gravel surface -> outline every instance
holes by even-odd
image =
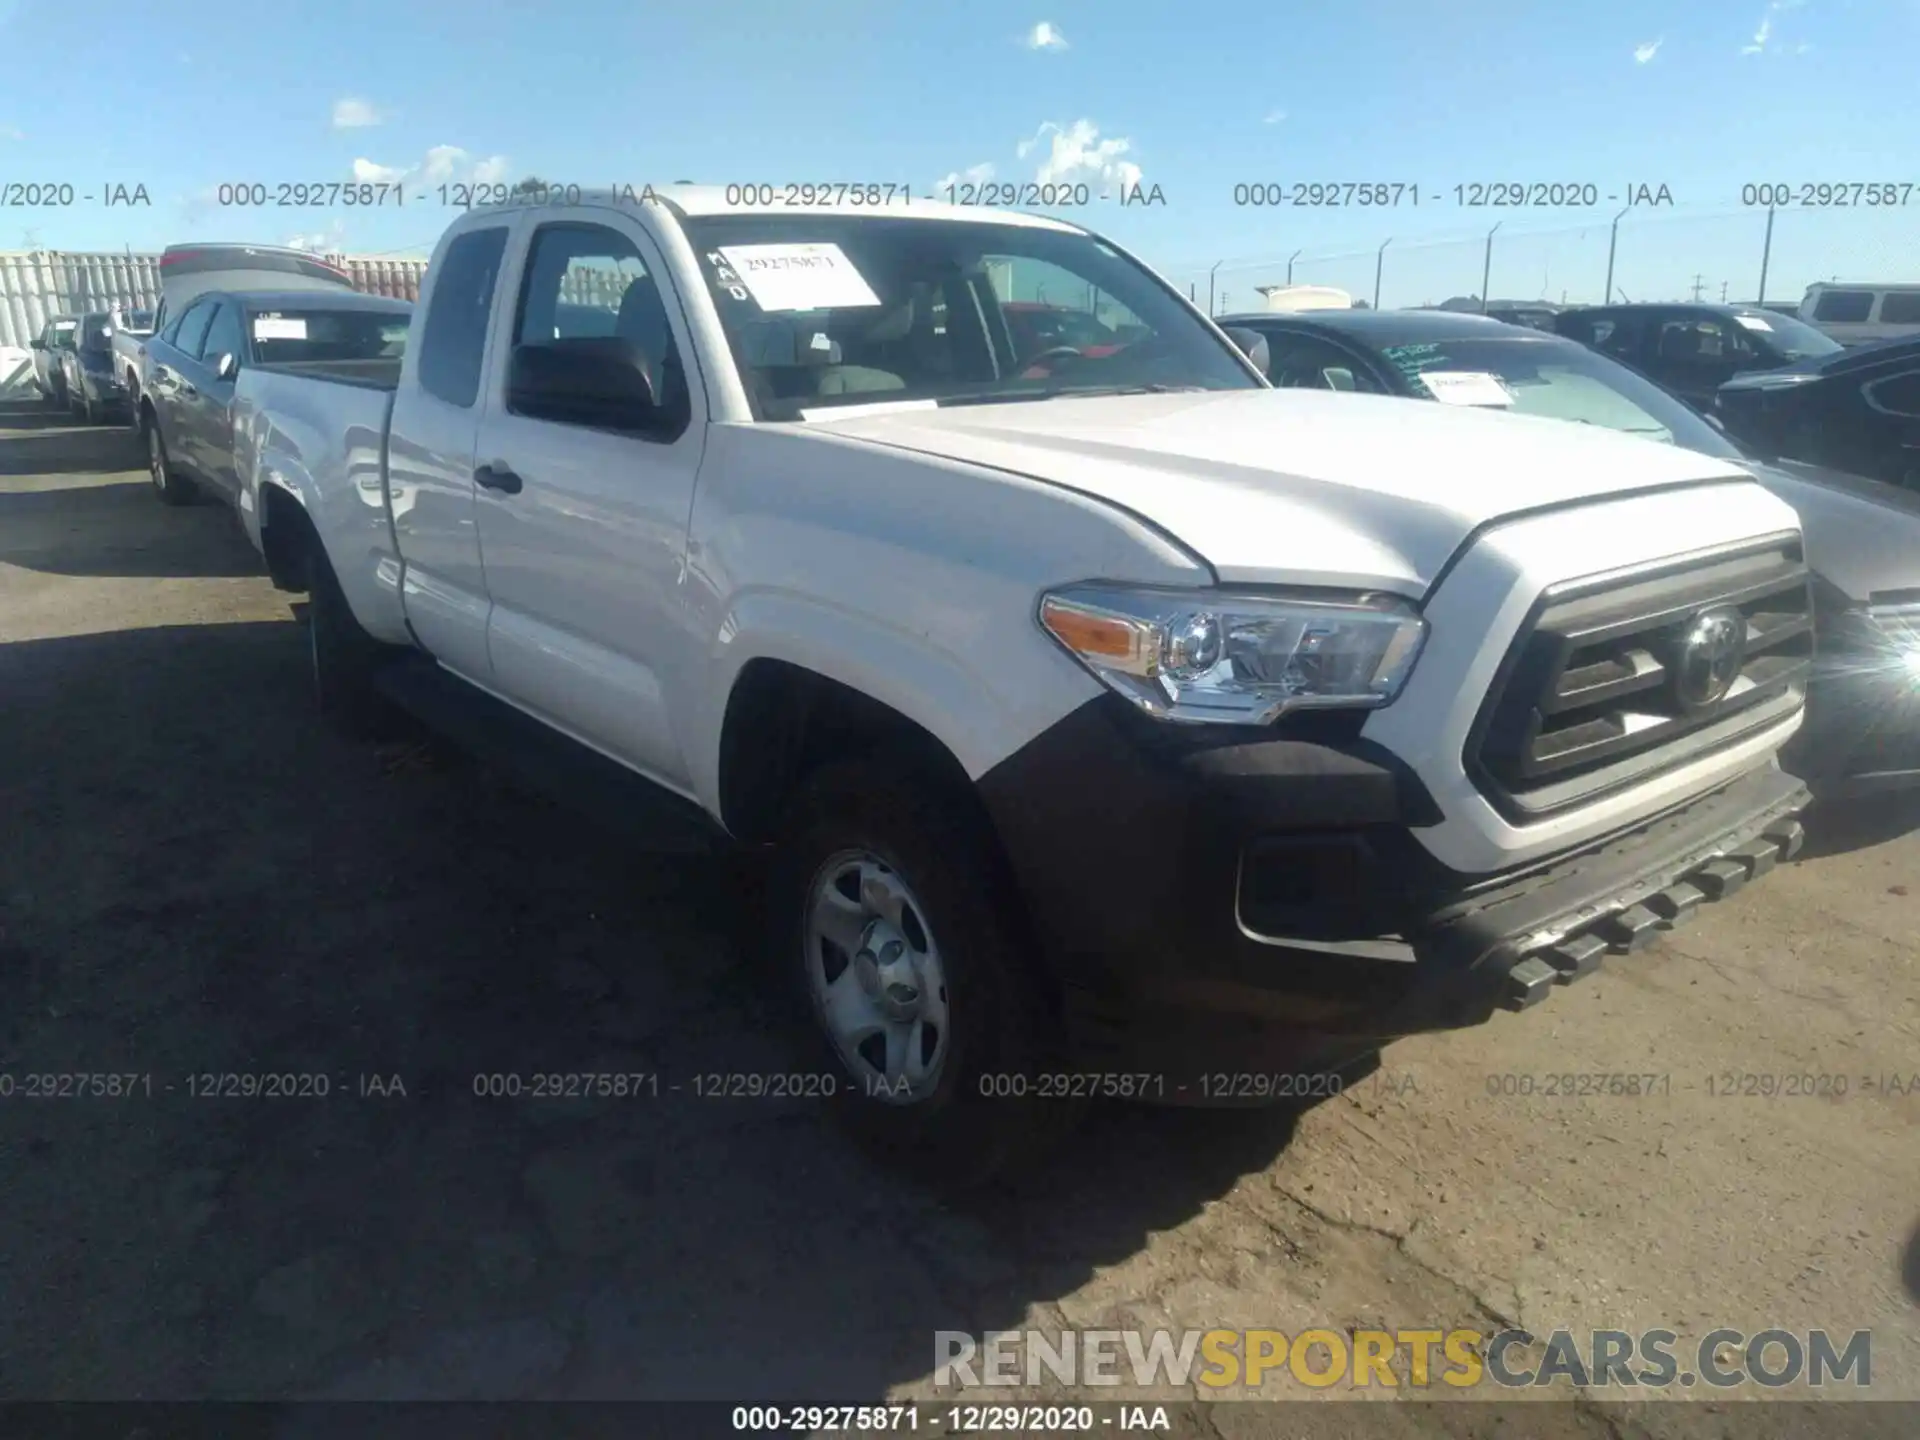
[[[303,630],[221,507],[163,508],[147,487],[133,440],[8,402],[0,410],[0,1064],[17,1089],[0,1106],[0,1397],[807,1398],[845,1402],[930,1394],[934,1331],[1061,1327],[1604,1328],[1873,1330],[1873,1396],[1920,1401],[1920,1098],[1879,1080],[1920,1081],[1916,807],[1888,805],[1815,818],[1809,855],[1665,943],[1520,1016],[1391,1048],[1378,1075],[1304,1115],[1103,1109],[1051,1170],[1013,1192],[945,1202],[872,1167],[805,1103],[658,1097],[565,1102],[476,1096],[473,1077],[559,1071],[692,1076],[786,1067],[776,1002],[742,939],[752,875],[739,863],[650,858],[430,743],[355,746],[324,731],[308,704]],[[1710,1407],[1653,1407],[1626,1423],[1583,1404],[1543,1410],[1528,1434],[1681,1433]],[[27,1100],[16,1087],[45,1072],[141,1076],[132,1096]],[[1845,1096],[1714,1095],[1738,1073],[1845,1077]],[[326,1096],[209,1099],[198,1076],[285,1074]],[[1552,1076],[1630,1073],[1666,1076],[1655,1094],[1557,1096]],[[1208,1434],[1265,1434],[1267,1407],[1222,1407]],[[1397,1434],[1468,1434],[1442,1405],[1410,1412]]]

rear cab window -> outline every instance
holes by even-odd
[[[491,312],[510,229],[504,224],[469,230],[450,241],[433,278],[418,356],[418,383],[423,391],[458,408],[472,408],[478,397]]]
[[[374,360],[403,358],[411,316],[404,310],[349,309],[319,307],[251,309],[246,316],[246,333],[254,358],[262,364]]]

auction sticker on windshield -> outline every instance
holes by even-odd
[[[1454,405],[1508,407],[1515,403],[1513,396],[1497,376],[1483,372],[1423,371],[1417,376],[1435,400]]]
[[[307,323],[304,318],[273,315],[262,315],[253,320],[253,336],[255,340],[305,340],[307,336]]]
[[[763,311],[793,311],[878,305],[882,302],[838,245],[830,243],[772,243],[721,247],[719,253]]]
[[[1741,314],[1733,317],[1738,324],[1750,330],[1763,331],[1771,331],[1773,327],[1770,323],[1761,317]]]

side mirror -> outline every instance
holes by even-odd
[[[512,412],[533,418],[622,431],[648,431],[664,422],[644,355],[630,342],[616,337],[591,337],[515,347],[509,365],[507,404]]]
[[[1227,336],[1248,358],[1263,376],[1271,377],[1269,344],[1265,337],[1254,330],[1235,327],[1223,331]]]
[[[239,368],[238,357],[231,353],[224,353],[219,356],[215,370],[217,378],[224,381],[233,379]]]
[[[46,341],[39,337],[35,337],[30,340],[30,349],[37,351],[44,351],[48,349]]]

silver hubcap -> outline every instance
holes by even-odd
[[[937,1086],[949,1049],[948,992],[939,952],[918,901],[901,876],[869,853],[845,851],[830,858],[816,873],[810,892],[805,929],[805,964],[816,1015],[844,1061],[870,1097],[890,1103],[907,1105],[925,1099]]]

